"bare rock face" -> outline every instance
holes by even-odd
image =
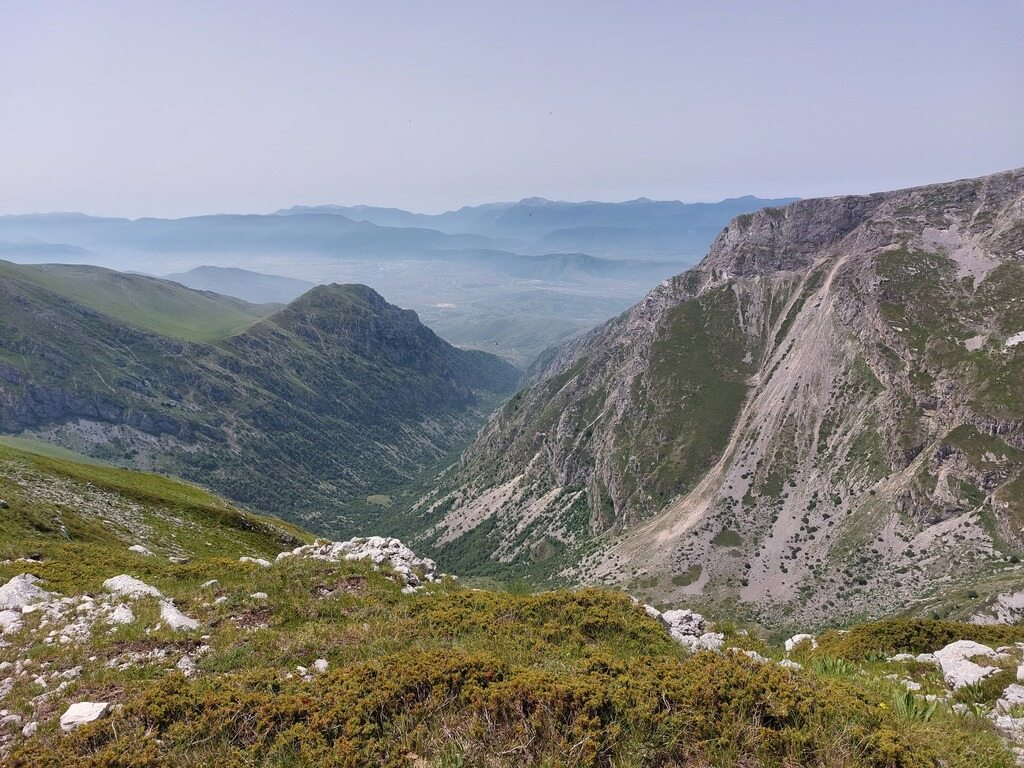
[[[954,642],[935,652],[935,657],[941,669],[947,685],[954,689],[973,684],[998,671],[996,666],[978,664],[970,659],[980,656],[992,657],[996,655],[996,650],[977,642],[966,640],[961,640]]]
[[[1020,297],[1024,291],[1024,169],[991,176],[867,196],[807,200],[738,217],[722,231],[702,264],[657,286],[635,308],[544,357],[529,375],[530,387],[511,398],[414,512],[428,524],[419,540],[455,557],[486,547],[492,561],[549,564],[550,573],[585,583],[617,584],[651,602],[745,604],[766,624],[816,625],[891,611],[934,592],[934,586],[973,585],[1011,564],[1007,555],[1024,542],[1019,522],[1024,509],[1024,347]],[[993,612],[1014,610],[1015,598]]]

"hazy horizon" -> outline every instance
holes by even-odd
[[[2,2],[7,44],[0,51],[0,165],[4,170],[0,213],[76,211],[103,216],[172,218],[220,212],[263,213],[296,205],[376,205],[433,214],[469,205],[537,196],[558,200],[718,200],[746,195],[810,197],[864,193],[987,174],[1024,165],[1024,5],[1017,0],[956,7],[929,3],[757,4],[571,2],[503,4],[462,1],[417,5],[396,2],[215,5],[185,1],[170,7],[124,3]]]

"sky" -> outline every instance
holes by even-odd
[[[0,0],[0,213],[63,210],[134,217],[269,211],[296,204],[375,204],[434,212],[469,204],[534,196],[568,200],[653,198],[709,201],[743,194],[811,196],[866,192],[979,175],[1024,165],[1024,0],[799,2],[570,1],[290,2],[62,2]]]

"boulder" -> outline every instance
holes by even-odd
[[[787,653],[790,653],[798,646],[805,643],[809,643],[812,649],[817,647],[817,644],[815,636],[809,634],[801,633],[793,636],[785,641],[785,649]]]
[[[103,584],[104,589],[116,596],[132,599],[143,597],[162,597],[162,593],[156,588],[126,574],[108,578]]]
[[[85,702],[74,703],[60,716],[60,728],[66,733],[71,731],[80,726],[97,720],[107,716],[110,711],[110,704],[106,702]]]
[[[313,662],[312,669],[315,673],[321,674],[325,673],[328,669],[329,665],[326,659],[318,659]]]
[[[20,574],[10,579],[7,583],[0,587],[0,610],[7,609],[22,610],[26,605],[47,601],[54,595],[39,587],[40,579],[30,574]]]
[[[129,551],[139,554],[143,556],[153,556],[153,553],[149,549],[144,546],[140,544],[136,544],[129,547],[128,548]]]
[[[186,678],[194,676],[197,671],[197,666],[193,658],[188,655],[183,655],[175,667],[182,672]]]
[[[708,622],[703,616],[688,609],[678,609],[662,612],[659,617],[668,629],[671,636],[678,640],[684,637],[699,637],[708,630]]]
[[[954,689],[973,684],[998,671],[997,667],[977,664],[969,659],[978,656],[995,656],[995,650],[983,644],[968,640],[960,640],[949,644],[934,654],[936,660],[941,669],[947,685]]]
[[[661,612],[657,609],[647,604],[643,604],[643,609],[648,616],[654,619],[661,619]]]
[[[170,601],[166,600],[161,603],[160,614],[161,612],[161,618],[172,630],[179,631],[188,631],[197,629],[199,625],[197,621],[187,616],[178,609]]]
[[[433,560],[426,558],[420,558],[397,538],[390,537],[370,536],[372,537],[357,537],[346,541],[336,542],[319,540],[312,544],[298,547],[290,551],[280,553],[276,558],[280,560],[289,557],[299,557],[326,561],[359,560],[369,559],[375,566],[388,564],[402,580],[408,592],[417,591],[421,586],[421,582],[433,582],[440,578]],[[421,579],[419,572],[423,574]]]
[[[118,605],[113,610],[108,617],[108,621],[112,624],[123,625],[132,623],[135,619],[134,614],[130,607],[126,605]]]
[[[1024,685],[1016,684],[1012,684],[1004,690],[997,703],[997,709],[1004,713],[1008,713],[1017,708],[1024,707]]]
[[[11,610],[0,610],[0,635],[8,634],[12,634],[20,630],[22,626],[22,615],[19,611]]]

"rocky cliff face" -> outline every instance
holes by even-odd
[[[487,546],[491,559],[583,581],[620,582],[663,602],[703,600],[751,610],[764,620],[822,621],[909,607],[964,611],[971,595],[1014,577],[1024,513],[1024,170],[988,177],[868,196],[801,201],[733,219],[699,266],[661,285],[627,313],[549,356],[528,389],[513,397],[419,509],[424,542],[458,560],[464,548]]]

